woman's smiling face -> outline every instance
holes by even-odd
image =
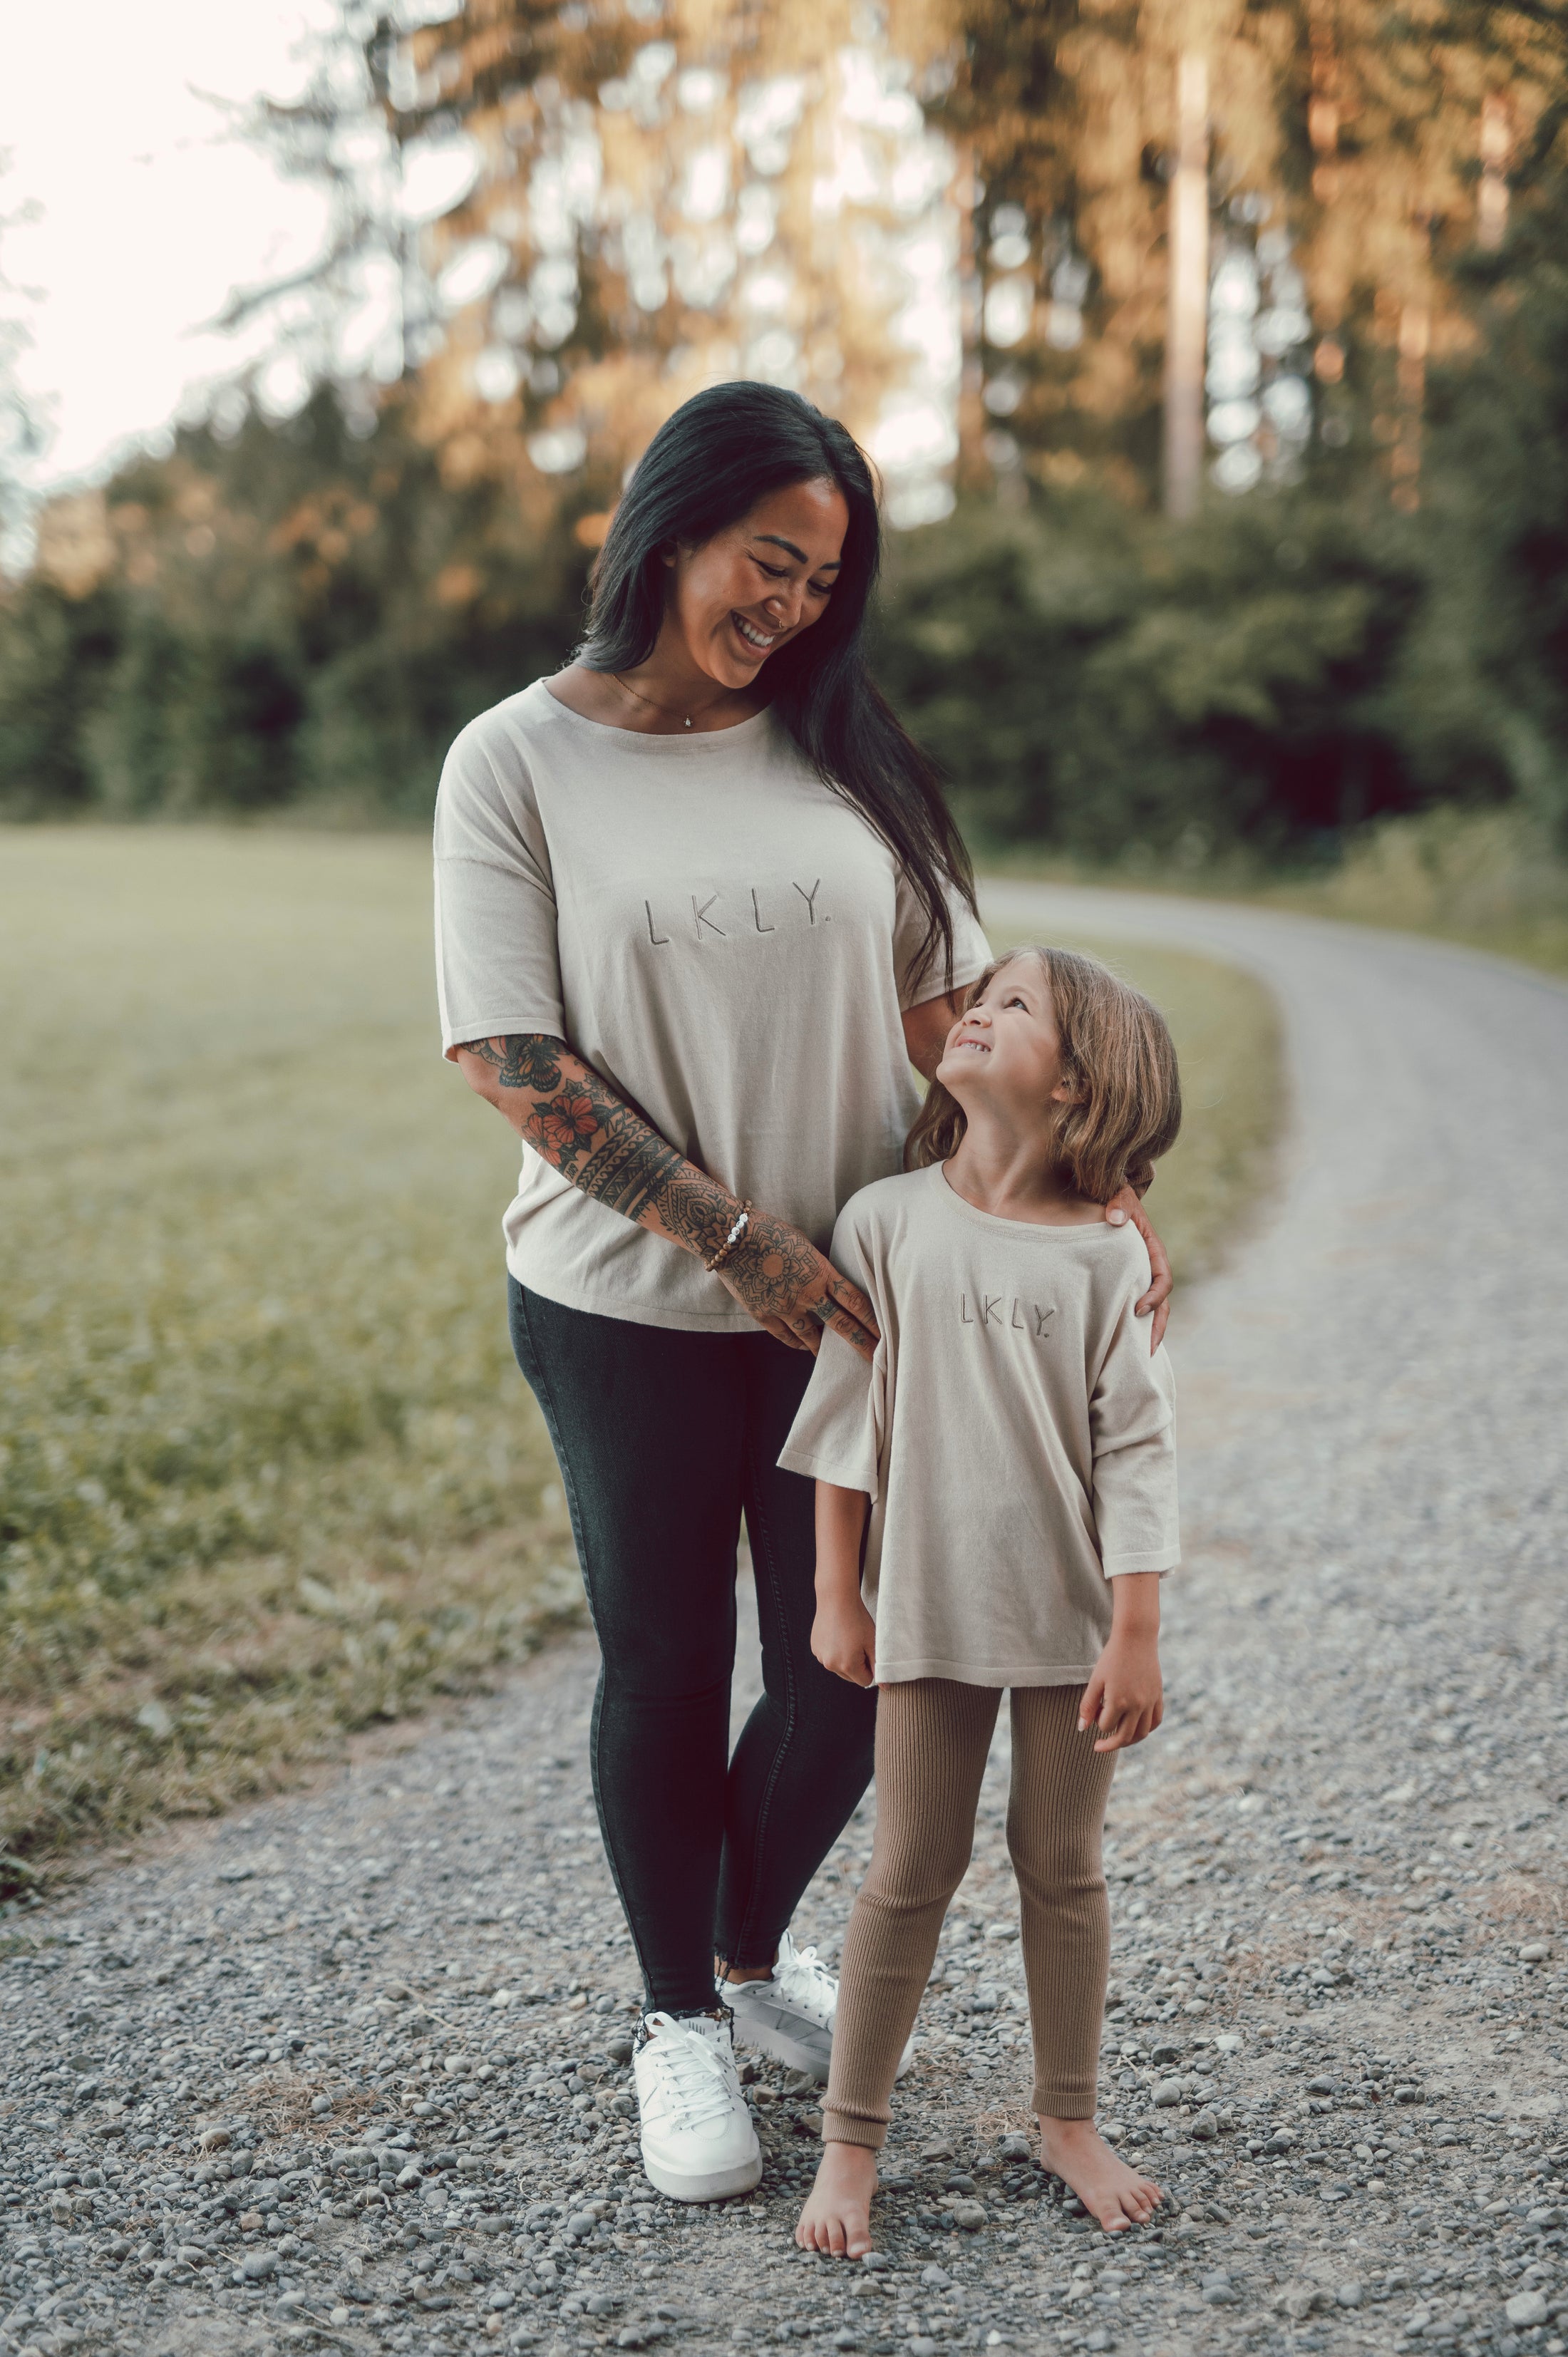
[[[743,520],[698,547],[680,546],[665,558],[673,572],[668,620],[696,669],[732,692],[749,689],[770,654],[822,618],[838,576],[849,519],[845,498],[830,480],[809,480],[768,493]]]
[[[950,1029],[935,1076],[961,1104],[978,1091],[993,1105],[1039,1113],[1048,1103],[1068,1103],[1072,1092],[1063,1071],[1062,1049],[1047,972],[1037,958],[1026,955],[1007,960],[993,972],[974,1001]]]

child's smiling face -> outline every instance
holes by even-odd
[[[935,1076],[961,1106],[979,1101],[1027,1121],[1071,1101],[1072,1090],[1064,1073],[1062,1051],[1047,971],[1037,958],[1025,954],[1005,961],[993,973],[983,990],[950,1030]]]

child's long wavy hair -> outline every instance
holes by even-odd
[[[1175,1143],[1181,1121],[1180,1085],[1175,1049],[1165,1022],[1151,1002],[1091,957],[1053,947],[1029,944],[993,962],[973,985],[965,1003],[973,1005],[1000,969],[1022,957],[1034,957],[1046,973],[1071,1099],[1060,1107],[1054,1150],[1079,1194],[1090,1201],[1106,1202],[1128,1183],[1141,1194],[1152,1179],[1154,1161]],[[950,1159],[965,1134],[966,1117],[942,1083],[933,1081],[905,1148],[906,1168],[918,1169]]]

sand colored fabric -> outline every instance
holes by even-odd
[[[947,1906],[969,1866],[980,1789],[1001,1697],[999,1691],[951,1681],[919,1679],[879,1693],[875,1753],[876,1817],[872,1862],[854,1908],[843,1947],[830,2081],[823,2108],[823,2139],[880,2147],[886,2139],[897,2066],[928,1981]],[[1056,2119],[1092,2118],[1109,1954],[1109,1910],[1101,1859],[1101,1828],[1116,1755],[1096,1753],[1092,1737],[1076,1731],[1080,1686],[1015,1688],[1010,1695],[1013,1770],[1006,1836],[1022,1901],[1022,1932],[1034,2042],[1033,2111]]]
[[[820,781],[768,713],[712,734],[644,736],[583,719],[538,683],[471,722],[454,743],[443,773],[435,816],[436,946],[443,1048],[521,1032],[558,1036],[642,1109],[657,1130],[697,1166],[828,1246],[838,1208],[868,1181],[897,1169],[920,1098],[902,1038],[901,1011],[943,991],[941,963],[910,974],[924,921],[901,868],[856,813]],[[643,1324],[749,1335],[756,1324],[700,1262],[590,1198],[525,1146],[519,1192],[503,1220],[510,1273],[523,1286],[564,1305]],[[954,982],[972,981],[989,959],[983,933],[955,897]]]
[[[941,1166],[875,1183],[844,1206],[832,1237],[832,1258],[869,1294],[883,1338],[872,1365],[829,1332],[779,1462],[787,1469],[868,1494],[872,1501],[862,1587],[875,1620],[878,1683],[946,1677],[995,1688],[1086,1682],[1110,1632],[1113,1576],[1170,1569],[1179,1562],[1172,1371],[1165,1347],[1150,1356],[1150,1325],[1133,1311],[1150,1279],[1147,1251],[1132,1225],[1043,1226],[985,1214],[955,1194]]]

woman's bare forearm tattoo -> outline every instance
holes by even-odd
[[[463,1049],[495,1070],[501,1087],[543,1091],[558,1088],[561,1081],[560,1057],[567,1051],[564,1042],[541,1035],[516,1035],[497,1039],[478,1039],[465,1044]]]
[[[490,1067],[502,1089],[519,1091],[528,1098],[520,1126],[526,1141],[576,1188],[634,1222],[643,1223],[651,1211],[664,1232],[707,1263],[721,1250],[736,1221],[736,1199],[729,1189],[696,1167],[663,1138],[639,1107],[621,1094],[562,1039],[542,1035],[520,1035],[466,1042],[465,1050]],[[755,1316],[794,1316],[800,1297],[818,1275],[819,1259],[808,1239],[786,1220],[754,1209],[746,1230],[727,1261],[725,1274]]]
[[[523,1116],[522,1135],[532,1146],[578,1189],[635,1222],[653,1208],[671,1235],[707,1260],[720,1248],[735,1218],[735,1200],[729,1191],[693,1166],[660,1135],[641,1112],[620,1095],[562,1040],[536,1034],[467,1042],[464,1049],[491,1068],[502,1088],[525,1092],[535,1099]]]
[[[664,1140],[645,1114],[559,1039],[544,1035],[515,1035],[465,1042],[462,1050],[491,1069],[501,1088],[524,1096],[519,1125],[525,1140],[577,1189],[639,1225],[654,1213],[659,1230],[707,1263],[723,1248],[736,1222],[736,1197]],[[802,1302],[813,1284],[821,1294],[822,1261],[808,1238],[786,1220],[753,1208],[744,1232],[725,1263],[725,1279],[756,1318],[783,1319],[800,1331],[808,1316],[833,1322],[820,1302]],[[840,1329],[869,1353],[876,1334],[865,1327],[863,1312],[840,1294],[845,1281],[829,1271],[829,1286]]]

